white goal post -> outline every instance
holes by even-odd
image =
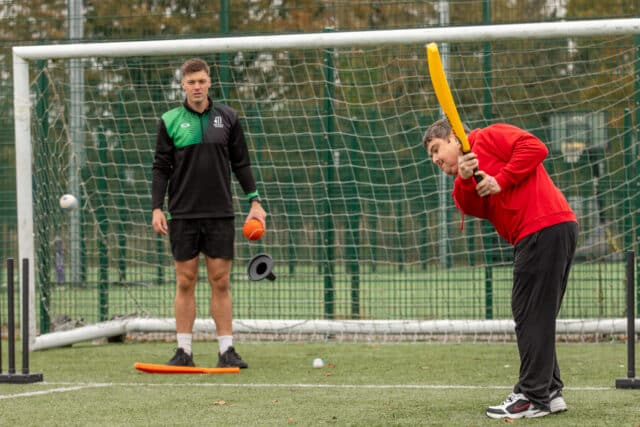
[[[60,346],[91,339],[120,335],[132,332],[171,332],[175,326],[169,316],[154,317],[155,315],[97,322],[67,331],[56,331],[40,335],[38,329],[39,292],[36,286],[39,264],[35,261],[38,256],[35,240],[36,224],[41,220],[35,217],[34,206],[38,201],[33,191],[34,155],[32,148],[34,119],[33,64],[37,61],[66,60],[82,58],[109,58],[171,56],[186,57],[205,54],[295,50],[375,48],[390,46],[413,46],[417,56],[424,44],[431,42],[448,43],[500,42],[510,40],[534,40],[614,37],[640,34],[640,19],[622,19],[570,21],[461,27],[445,27],[401,30],[346,32],[330,32],[302,34],[125,42],[81,43],[13,47],[13,69],[17,204],[19,258],[33,260],[29,280],[29,292],[30,350],[36,350]],[[452,334],[502,334],[512,330],[512,322],[508,320],[458,319],[413,320],[410,316],[405,319],[380,320],[331,318],[327,319],[234,319],[234,330],[239,332],[264,333],[289,330],[293,333],[338,334],[364,333],[389,335]],[[558,333],[588,333],[616,334],[625,333],[625,321],[618,316],[596,319],[592,318],[559,320]],[[199,319],[197,325],[200,330],[211,332],[215,330],[211,321]],[[416,96],[430,97],[429,89],[426,85],[424,91]],[[433,114],[437,114],[437,105],[432,105]],[[429,80],[425,65],[424,80]],[[413,162],[422,165],[424,158]],[[424,63],[424,58],[419,58],[416,63]],[[365,204],[368,196],[361,196]],[[425,129],[417,129],[418,134]],[[340,153],[350,153],[345,149]]]

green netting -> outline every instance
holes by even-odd
[[[484,222],[466,217],[464,229],[449,196],[452,182],[434,169],[421,144],[422,132],[441,115],[427,76],[423,45],[406,45],[393,47],[270,51],[204,56],[215,67],[213,96],[240,111],[269,220],[267,236],[251,244],[239,232],[248,206],[236,185],[237,230],[236,259],[233,272],[234,317],[248,319],[510,319],[511,251]],[[80,60],[84,76],[82,109],[70,108],[69,61],[53,60],[32,65],[32,135],[39,326],[43,332],[65,319],[89,323],[127,315],[173,317],[174,276],[167,240],[156,236],[150,225],[150,180],[156,128],[160,114],[181,102],[182,94],[176,75],[184,56],[144,58],[88,58]],[[634,80],[637,47],[632,37],[605,37],[596,39],[536,40],[449,44],[448,75],[462,116],[472,128],[500,120],[524,127],[549,144],[550,156],[544,163],[580,217],[581,231],[577,261],[561,316],[565,318],[622,317],[625,312],[623,251],[633,248],[637,233],[633,212],[638,210],[636,148],[630,113],[638,96]],[[248,282],[245,270],[248,259],[262,251],[275,259],[276,282]],[[58,209],[58,198],[69,191],[74,182],[82,208],[70,213]],[[203,271],[197,291],[199,317],[208,317],[208,285]],[[571,164],[562,146],[579,138],[586,148]],[[566,125],[577,117],[593,127],[589,132]],[[81,129],[71,129],[70,113],[81,111]]]

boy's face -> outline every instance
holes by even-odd
[[[211,85],[211,81],[209,76],[204,70],[186,74],[182,79],[182,87],[185,91],[188,103],[192,105],[199,105],[207,100],[208,91]]]
[[[460,147],[455,137],[452,133],[447,139],[435,138],[430,141],[427,146],[427,150],[433,163],[439,167],[445,174],[452,176],[457,176],[458,172],[458,157],[460,153]]]

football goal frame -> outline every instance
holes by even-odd
[[[281,49],[331,49],[415,44],[496,41],[519,39],[559,39],[640,34],[640,19],[622,19],[569,21],[498,25],[388,30],[383,31],[327,32],[304,34],[118,42],[57,44],[13,47],[13,106],[15,133],[18,253],[18,258],[34,260],[37,256],[34,240],[35,219],[34,214],[32,131],[34,102],[30,78],[31,68],[36,61],[59,60],[74,60],[91,57],[143,57],[173,55],[181,56]],[[271,333],[282,331],[293,333],[326,335],[367,333],[374,334],[504,334],[514,330],[511,320],[416,320],[412,319],[378,320],[303,319],[283,320],[235,319],[234,331]],[[36,350],[71,344],[82,341],[137,332],[174,332],[175,323],[170,318],[130,318],[110,320],[65,331],[56,331],[41,335],[37,331],[38,293],[36,289],[37,271],[33,271],[29,276],[29,298],[30,350]],[[564,319],[559,321],[558,333],[625,333],[625,318],[602,319]],[[197,319],[196,330],[214,333],[215,328],[211,320]],[[425,65],[424,80],[428,79]],[[34,270],[38,264],[31,261]]]

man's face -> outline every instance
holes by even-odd
[[[182,78],[182,87],[185,91],[188,103],[194,105],[199,105],[207,100],[208,91],[211,85],[211,81],[209,75],[204,71],[198,71],[193,73],[187,74]]]
[[[437,165],[446,175],[455,176],[458,174],[458,157],[460,153],[459,145],[452,133],[447,139],[435,138],[430,141],[427,146],[427,150],[433,163]]]

